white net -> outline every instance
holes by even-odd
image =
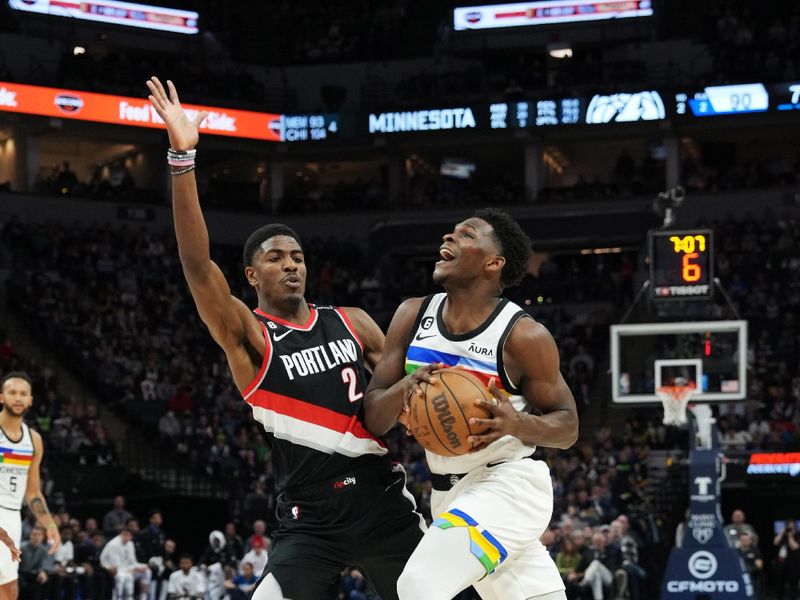
[[[666,425],[672,425],[679,426],[687,423],[687,406],[696,389],[693,384],[682,385],[664,386],[658,388],[657,393],[662,402],[664,413],[663,423]]]

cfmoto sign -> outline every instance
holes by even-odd
[[[691,556],[688,562],[688,570],[693,577],[703,580],[710,578],[717,572],[718,564],[716,557],[708,551],[698,551]]]

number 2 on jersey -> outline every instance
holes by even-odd
[[[357,392],[356,387],[358,380],[355,370],[351,367],[346,367],[342,369],[341,374],[343,382],[348,385],[348,396],[351,403],[357,401],[363,397],[363,392]]]

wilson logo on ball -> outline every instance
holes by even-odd
[[[448,399],[443,395],[438,395],[432,401],[432,405],[437,414],[437,417],[448,440],[451,448],[457,448],[461,446],[461,442],[456,433],[452,430],[456,420],[450,411]]]

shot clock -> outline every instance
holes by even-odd
[[[674,299],[679,300],[709,299],[713,292],[713,235],[711,230],[699,229],[678,231],[662,230],[651,230],[649,236],[649,252],[651,295],[656,300]]]

